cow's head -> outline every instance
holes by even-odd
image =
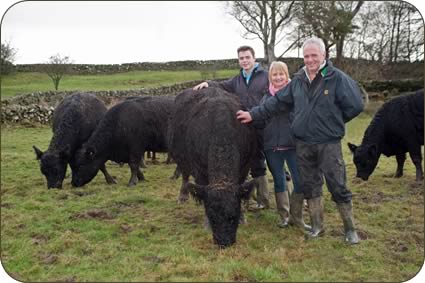
[[[70,148],[71,147],[67,146],[63,149],[59,151],[53,151],[43,152],[35,146],[33,146],[36,156],[37,160],[39,160],[40,166],[40,170],[45,177],[46,177],[48,189],[53,188],[62,188],[62,184],[66,173],[68,161],[70,157]]]
[[[356,167],[357,171],[356,177],[359,177],[365,181],[367,181],[369,177],[373,172],[377,164],[379,159],[379,155],[378,150],[376,144],[357,146],[348,142],[348,146],[353,155],[353,161]]]
[[[226,183],[210,186],[202,186],[190,183],[187,184],[187,188],[195,199],[202,202],[212,230],[214,243],[218,245],[221,248],[225,248],[230,246],[236,242],[236,234],[241,213],[241,200],[249,198],[250,193],[254,186],[254,180],[240,185]]]
[[[71,159],[70,164],[72,171],[72,177],[71,184],[75,187],[79,187],[83,186],[92,180],[97,174],[101,166],[105,161],[101,157],[97,156],[96,151],[93,147],[83,145],[80,149],[76,151],[75,157]]]

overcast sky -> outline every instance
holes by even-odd
[[[106,1],[33,1],[19,2],[10,7],[16,1],[2,0],[0,6],[3,15],[1,27],[1,42],[8,42],[17,49],[16,64],[37,63],[46,62],[49,57],[58,53],[63,56],[68,56],[76,63],[101,64],[116,64],[136,62],[160,62],[186,60],[202,60],[236,58],[236,47],[246,44],[253,46],[257,53],[257,57],[264,57],[261,40],[247,40],[242,37],[243,29],[239,23],[225,12],[225,3],[216,1],[180,2],[162,2],[144,1],[140,2]],[[408,0],[422,11],[418,0]],[[283,51],[283,46],[279,46],[276,53]],[[292,55],[297,56],[295,51]]]
[[[1,27],[2,42],[7,41],[18,50],[15,63],[19,64],[45,62],[49,56],[58,53],[71,57],[77,63],[91,63],[96,64],[105,63],[156,62],[204,59],[218,59],[235,58],[237,47],[244,44],[252,45],[262,57],[262,42],[243,39],[241,35],[243,30],[239,23],[225,13],[225,4],[221,2],[150,2],[110,2],[96,1],[90,2],[39,1],[35,2],[20,2],[11,7],[4,15]]]

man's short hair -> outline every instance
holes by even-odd
[[[240,46],[237,50],[237,54],[239,54],[241,52],[246,51],[250,51],[253,57],[255,58],[255,53],[253,48],[249,46],[245,46],[247,45],[243,46]]]
[[[305,46],[312,44],[313,44],[320,48],[319,49],[322,54],[326,54],[325,44],[324,43],[322,39],[317,37],[314,37],[310,38],[305,41],[304,42],[302,48],[304,51]]]

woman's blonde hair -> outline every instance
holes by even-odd
[[[271,77],[272,71],[280,71],[284,73],[287,77],[288,81],[290,79],[289,74],[288,68],[286,64],[283,62],[277,61],[273,61],[270,65],[268,75],[270,83],[271,81]]]

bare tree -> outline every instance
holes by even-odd
[[[358,58],[363,58],[376,61],[383,63],[390,62],[419,60],[423,59],[424,45],[424,28],[420,13],[411,5],[405,2],[393,1],[389,1],[381,2],[374,1],[365,3],[365,7],[359,14],[358,24],[360,28],[358,33],[352,34],[349,40],[350,48],[358,48]]]
[[[64,74],[68,73],[70,68],[70,63],[71,65],[72,61],[68,56],[62,56],[59,54],[55,54],[57,55],[50,56],[47,62],[44,66],[44,70],[47,74],[52,80],[56,91],[57,89],[58,91],[60,81],[64,75]]]
[[[413,52],[421,45],[423,45],[423,27],[421,16],[415,12],[418,12],[413,6],[405,2],[392,1],[386,3],[389,12],[392,26],[390,39],[389,62],[396,62],[402,60],[410,60]],[[414,40],[419,37],[419,41]],[[422,40],[420,40],[421,35],[422,36]]]
[[[245,30],[243,37],[247,39],[258,38],[262,41],[264,49],[264,61],[268,64],[278,58],[282,57],[295,43],[292,44],[282,55],[278,56],[275,55],[275,46],[283,39],[282,34],[283,28],[290,24],[293,17],[293,11],[295,8],[295,1],[227,1],[227,7],[228,13],[232,16],[242,25]]]
[[[310,35],[312,34],[323,39],[327,53],[327,57],[329,57],[329,49],[334,46],[336,47],[336,61],[338,62],[343,56],[344,45],[346,37],[359,27],[353,25],[353,20],[359,11],[364,2],[365,1],[303,1],[298,14],[298,19],[302,33],[305,35]]]
[[[1,74],[8,74],[12,71],[13,67],[14,60],[17,53],[17,49],[13,48],[9,42],[2,42],[1,45],[1,55],[0,59],[1,69]]]

